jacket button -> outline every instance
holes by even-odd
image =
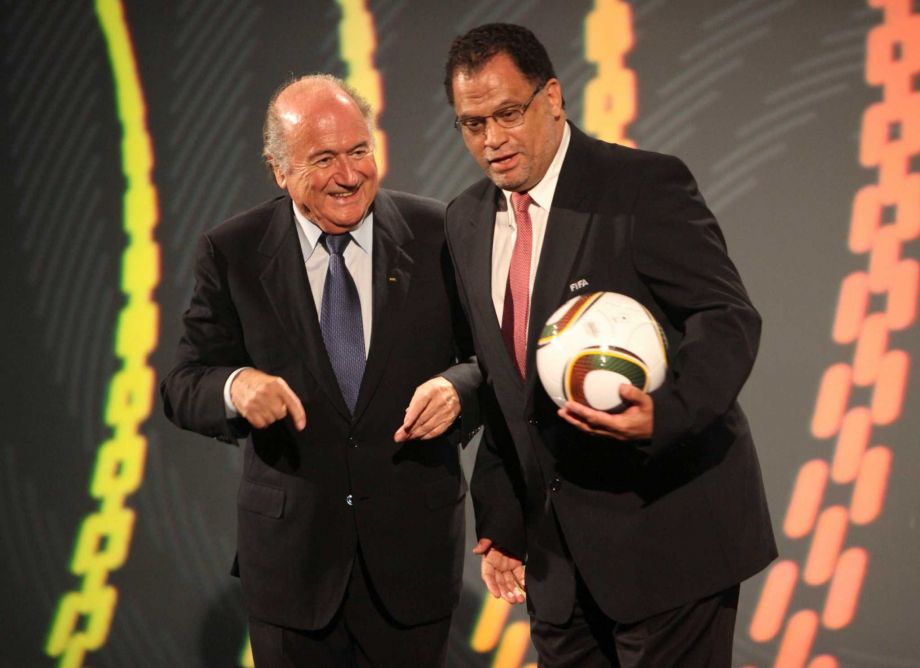
[[[528,419],[528,423],[531,425],[535,426],[539,426],[539,422],[537,418],[533,417],[532,417]]]
[[[349,436],[347,440],[348,445],[353,448],[357,448],[358,446],[358,440],[353,437]]]
[[[551,491],[556,492],[561,488],[561,480],[557,477],[558,478],[553,478],[550,484],[550,487]]]
[[[349,506],[353,506],[353,496],[354,495],[350,494],[346,496],[346,504]]]

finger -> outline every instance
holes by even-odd
[[[523,598],[519,592],[519,588],[510,570],[503,572],[503,596],[508,602],[514,604],[523,602]]]
[[[476,545],[474,547],[472,551],[475,554],[485,555],[491,549],[492,545],[492,541],[487,538],[480,538]]]
[[[450,417],[449,411],[445,410],[431,411],[430,413],[426,410],[416,423],[412,430],[412,437],[420,439],[428,439],[436,437],[445,431],[453,423],[454,419]]]
[[[427,435],[431,438],[442,433],[454,422],[460,412],[460,403],[452,399],[452,395],[443,392],[439,392],[430,398],[427,404],[416,420],[410,431],[413,438],[422,438]],[[439,433],[432,434],[433,430]]]
[[[269,409],[269,414],[272,422],[274,422],[283,419],[288,413],[287,406],[283,399],[277,403],[273,402]]]
[[[599,411],[583,405],[573,402],[567,402],[563,408],[577,419],[589,427],[610,432],[615,432],[620,431],[627,421],[623,413],[611,414],[603,411]]]
[[[594,421],[588,408],[574,402],[567,402],[562,409],[566,413],[562,416],[567,419],[570,423],[589,429],[595,427]]]
[[[611,417],[609,414],[596,410],[579,403],[571,401],[567,401],[564,407],[568,412],[579,418],[586,423],[595,426],[607,418]]]
[[[436,415],[437,411],[434,407],[434,401],[428,401],[421,409],[410,424],[404,421],[404,426],[410,438],[420,438],[430,431],[436,419]]]
[[[514,576],[515,582],[522,592],[526,592],[525,570],[523,566],[520,566],[512,570]]]
[[[572,414],[563,408],[557,411],[558,415],[570,424],[583,431],[592,435],[610,437],[619,440],[625,440],[625,436],[621,430],[617,429],[610,425],[605,425],[597,428],[580,416]]]
[[[645,405],[652,400],[649,395],[633,385],[629,383],[622,383],[619,389],[619,393],[621,398],[630,403],[642,405]]]
[[[434,425],[427,431],[428,432],[418,437],[422,440],[430,440],[436,438],[441,435],[444,434],[453,422],[453,420],[445,420]]]
[[[406,409],[406,413],[404,418],[403,427],[407,432],[411,433],[412,428],[422,413],[429,402],[428,393],[419,387],[414,393],[409,405]]]
[[[256,429],[261,429],[267,426],[267,424],[263,418],[259,414],[251,413],[247,416],[243,415],[249,423]]]
[[[622,421],[621,426],[625,436],[629,438],[651,438],[654,427],[654,401],[651,395],[636,388],[625,390],[624,400],[632,402],[629,408],[621,415]]]
[[[574,426],[585,431],[593,432],[593,427],[580,415],[573,412],[566,407],[562,408],[557,411],[558,415]]]
[[[296,428],[299,432],[305,428],[307,420],[305,410],[301,401],[285,381],[281,380],[282,386],[282,399],[284,403],[285,411],[291,418]]]
[[[427,437],[432,438],[445,432],[459,418],[461,411],[461,407],[459,401],[454,401],[449,398],[442,403],[440,408],[432,418],[427,427],[429,431]]]
[[[495,598],[502,598],[502,593],[495,580],[494,568],[483,559],[481,567],[481,577],[488,590]]]
[[[246,418],[256,429],[264,429],[271,425],[275,420],[275,419],[270,412],[263,408],[260,407],[252,409]]]

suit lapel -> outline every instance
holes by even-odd
[[[484,324],[477,331],[483,351],[490,351],[497,364],[490,364],[491,374],[503,374],[508,381],[523,389],[523,382],[505,344],[492,298],[492,251],[497,203],[502,194],[496,186],[489,185],[484,188],[483,196],[463,228],[466,232],[454,247],[459,256],[466,258],[469,292],[470,307],[473,312],[472,321]]]
[[[354,413],[354,419],[358,420],[366,409],[384,373],[391,350],[405,322],[402,313],[409,290],[412,273],[413,261],[406,248],[414,238],[408,225],[388,193],[381,189],[375,198],[373,212],[373,316],[371,342],[366,367]]]
[[[319,323],[317,308],[313,301],[300,244],[298,238],[290,199],[284,198],[275,211],[266,233],[259,247],[259,253],[267,257],[268,261],[260,276],[263,287],[279,319],[283,324],[296,350],[304,351],[307,372],[313,375],[318,385],[339,413],[348,418],[349,412],[342,396],[325,348]]]

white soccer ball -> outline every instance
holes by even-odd
[[[540,379],[548,395],[560,406],[571,400],[601,411],[615,412],[622,402],[619,393],[621,383],[629,383],[646,392],[651,392],[664,382],[667,368],[667,343],[662,329],[650,312],[640,302],[621,294],[610,292],[598,292],[575,297],[567,302],[550,316],[538,341],[536,364]]]

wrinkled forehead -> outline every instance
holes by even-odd
[[[373,134],[368,121],[353,102],[348,104],[338,102],[327,104],[314,104],[298,109],[279,110],[286,137],[292,152],[313,152],[325,150],[337,151],[347,151],[363,143],[372,144]]]

